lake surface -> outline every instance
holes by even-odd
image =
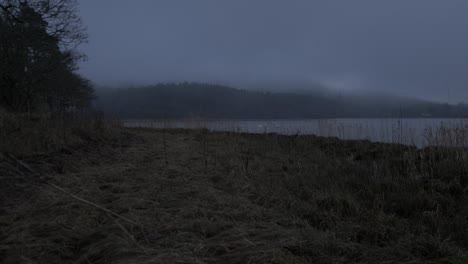
[[[414,119],[410,118],[396,119],[387,118],[383,119],[318,119],[296,120],[195,120],[191,119],[177,120],[125,120],[124,125],[128,127],[163,128],[173,128],[196,129],[204,128],[214,131],[223,131],[257,133],[275,133],[289,135],[300,135],[309,134],[327,137],[336,137],[342,139],[364,139],[376,142],[395,143],[410,145],[414,145],[421,147],[432,145],[457,146],[468,147],[468,119]]]

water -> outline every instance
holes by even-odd
[[[195,129],[206,128],[212,131],[224,131],[258,133],[275,133],[289,135],[297,135],[311,134],[319,136],[332,137],[336,137],[342,139],[364,139],[376,142],[395,143],[422,147],[430,145],[461,146],[468,147],[468,119],[412,119],[408,118],[398,119],[387,119],[318,119],[296,120],[194,120],[190,119],[186,120],[125,120],[124,125],[128,127],[167,128],[174,128]]]

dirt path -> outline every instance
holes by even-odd
[[[291,262],[295,256],[286,254],[282,248],[298,242],[296,230],[279,225],[285,217],[272,210],[253,204],[247,197],[234,192],[234,183],[212,167],[206,156],[208,151],[203,140],[203,134],[154,132],[142,130],[138,134],[140,139],[135,141],[126,149],[114,152],[111,161],[97,164],[84,165],[75,172],[56,176],[53,182],[68,191],[102,206],[139,224],[139,226],[130,224],[71,198],[49,187],[43,187],[26,203],[14,208],[3,217],[1,223],[15,223],[1,228],[7,236],[1,252],[7,255],[6,262],[14,263],[20,260],[25,263],[140,263],[211,263],[284,262]]]

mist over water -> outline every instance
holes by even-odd
[[[165,82],[193,81],[217,83],[242,88],[261,86],[266,89],[274,83],[280,83],[283,90],[314,89],[319,84],[338,91],[356,91],[381,92],[442,102],[456,103],[468,100],[468,35],[465,30],[468,26],[468,1],[460,0],[441,1],[437,0],[389,1],[360,0],[352,1],[307,1],[257,0],[220,1],[208,0],[186,1],[137,1],[115,0],[111,1],[80,1],[80,11],[90,35],[89,44],[81,48],[90,58],[81,64],[81,72],[98,85],[112,86],[144,85]]]

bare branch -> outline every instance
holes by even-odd
[[[64,50],[74,50],[81,44],[86,43],[87,39],[86,29],[83,24],[80,17],[77,15],[78,11],[78,4],[77,0],[6,0],[0,1],[0,9],[4,11],[11,19],[18,23],[23,23],[18,17],[19,10],[24,6],[27,6],[32,8],[41,16],[43,20],[47,22],[47,31],[51,36],[56,37],[59,41],[60,47]]]

